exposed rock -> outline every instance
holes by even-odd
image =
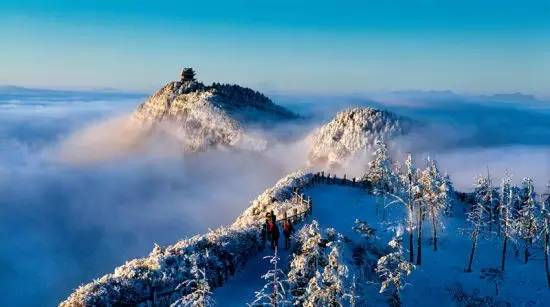
[[[253,149],[262,149],[267,141],[248,132],[247,128],[252,125],[261,124],[282,120],[295,118],[296,115],[282,107],[275,104],[268,98],[262,94],[253,90],[235,85],[228,85],[216,83],[209,86],[193,80],[175,82],[170,82],[143,103],[134,114],[132,120],[142,128],[152,130],[158,128],[164,129],[168,126],[176,128],[176,133],[184,135],[180,139],[185,150],[190,151],[201,151],[214,147],[228,148],[233,147]]]
[[[410,125],[410,121],[387,111],[383,111],[367,107],[355,108],[339,112],[334,119],[314,132],[311,137],[312,144],[309,154],[309,159],[312,164],[334,166],[343,164],[347,159],[364,152],[370,152],[377,139],[389,140],[394,137],[406,133],[409,129]]]

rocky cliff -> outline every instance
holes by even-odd
[[[133,115],[132,121],[141,127],[150,130],[159,128],[172,131],[174,127],[185,150],[190,151],[201,151],[214,147],[226,148],[231,147],[257,149],[265,148],[265,140],[248,131],[249,127],[295,118],[296,115],[282,107],[275,104],[264,95],[256,91],[236,85],[214,83],[208,86],[194,80],[184,80],[186,81],[170,82],[144,102]]]

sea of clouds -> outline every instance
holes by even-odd
[[[305,116],[307,120],[274,129],[277,138],[286,140],[272,143],[267,151],[213,151],[197,154],[184,154],[174,139],[158,137],[141,143],[141,135],[127,126],[127,117],[146,96],[137,94],[109,92],[74,92],[42,91],[2,88],[0,92],[0,257],[0,282],[5,288],[0,305],[55,305],[80,284],[109,272],[128,259],[147,255],[154,243],[165,244],[232,222],[254,198],[286,173],[306,165],[308,132],[329,119],[338,111],[350,106],[368,106],[381,107],[425,123],[421,133],[403,137],[395,150],[401,156],[408,151],[418,152],[418,165],[428,155],[436,158],[443,169],[448,171],[459,189],[470,189],[474,176],[489,171],[497,178],[508,169],[518,181],[525,176],[532,176],[541,191],[550,178],[550,104],[520,95],[500,96],[462,96],[446,92],[408,92],[325,97],[290,95],[274,95],[274,100]],[[360,173],[366,165],[352,165],[345,171]]]

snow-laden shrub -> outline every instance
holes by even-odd
[[[476,288],[470,293],[466,291],[460,283],[455,283],[447,288],[452,300],[455,302],[456,306],[463,307],[485,307],[489,306],[508,307],[513,305],[510,302],[499,300],[492,296],[481,296],[478,288]]]
[[[220,228],[203,235],[198,235],[186,240],[181,241],[164,249],[157,246],[147,258],[132,260],[120,267],[116,268],[114,273],[105,275],[89,284],[80,287],[73,292],[68,299],[59,305],[64,306],[98,306],[121,305],[135,305],[146,302],[151,299],[153,291],[161,292],[172,291],[185,281],[194,278],[196,274],[193,270],[193,260],[197,254],[207,254],[202,264],[206,280],[211,287],[221,286],[226,279],[234,273],[236,269],[243,266],[249,258],[256,254],[261,247],[259,239],[259,227],[250,226],[242,228]],[[175,292],[185,295],[185,289]]]
[[[329,228],[324,231],[325,237],[322,236],[318,223],[314,220],[311,224],[305,224],[296,235],[297,242],[293,251],[294,256],[290,264],[290,269],[288,275],[288,279],[290,286],[290,291],[293,297],[295,306],[343,306],[344,299],[356,299],[355,292],[352,296],[346,291],[348,287],[348,268],[344,263],[342,252],[342,248],[343,236],[335,231],[333,228]]]
[[[251,206],[244,211],[237,219],[234,225],[239,227],[256,223],[264,218],[266,213],[273,211],[277,217],[282,216],[286,212],[290,217],[291,209],[297,209],[298,213],[303,212],[308,208],[304,206],[291,201],[292,199],[294,188],[302,189],[311,184],[314,175],[310,173],[305,173],[302,171],[298,171],[288,175],[277,182],[275,186],[266,190],[253,201]]]

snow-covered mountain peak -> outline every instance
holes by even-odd
[[[246,129],[251,126],[295,118],[296,115],[284,108],[273,103],[268,97],[254,90],[236,85],[215,83],[207,85],[195,80],[180,80],[167,84],[141,104],[133,115],[132,120],[142,128],[149,129],[166,128],[167,125],[171,127],[170,133],[178,135],[185,150],[190,151],[202,151],[212,147],[228,148],[233,147],[252,149],[260,149],[265,147],[266,141],[260,137],[254,135]]]
[[[348,159],[371,150],[377,140],[389,140],[394,137],[405,133],[409,130],[410,122],[408,119],[402,118],[391,112],[367,107],[356,107],[340,112],[329,122],[315,131],[311,136],[311,146],[309,157],[311,163],[329,166],[341,165]]]

